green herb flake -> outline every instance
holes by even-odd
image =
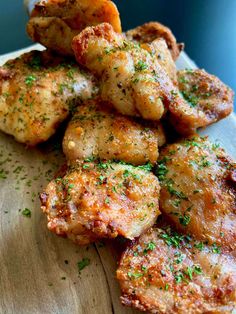
[[[77,263],[79,271],[80,272],[86,267],[90,264],[90,259],[88,258],[83,258],[82,260]]]
[[[151,241],[152,242],[149,242],[143,252],[145,254],[149,253],[147,252],[149,251],[153,251],[155,249],[156,245],[156,244]]]
[[[136,273],[128,272],[127,274],[130,279],[137,279],[143,276],[143,274],[141,273]]]
[[[36,81],[36,77],[34,75],[30,75],[26,77],[25,80],[25,84],[30,87],[34,84],[32,83]]]
[[[26,217],[31,218],[31,210],[27,208],[26,208],[22,211],[22,215],[24,215]]]
[[[144,62],[140,60],[141,61],[137,61],[139,62],[135,65],[135,71],[142,71],[147,69],[148,67],[148,65]]]
[[[0,169],[0,179],[7,179],[7,173],[4,169]]]
[[[202,242],[197,242],[199,243],[195,243],[194,246],[196,248],[201,251],[204,249],[204,243]]]
[[[182,217],[182,214],[179,218],[179,221],[181,225],[186,226],[190,223],[191,217],[188,215],[184,214]]]
[[[183,280],[184,276],[182,272],[177,272],[174,277],[176,282],[177,283],[181,283]]]
[[[221,252],[220,246],[215,243],[213,243],[212,248],[212,252],[216,254],[220,254]]]
[[[160,233],[160,238],[162,238],[168,246],[172,246],[178,248],[179,248],[184,239],[184,236],[180,235],[179,235],[176,233],[171,234],[163,233],[161,235]]]

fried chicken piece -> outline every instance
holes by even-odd
[[[111,24],[116,32],[121,32],[121,26],[118,9],[113,2],[109,0],[73,0],[75,1],[67,0],[40,0],[35,6],[31,14],[31,17],[27,26],[27,32],[33,41],[38,42],[60,54],[72,56],[74,55],[71,45],[73,37],[80,33],[86,26],[92,25],[96,25],[103,22],[107,22]]]
[[[131,239],[138,236],[154,224],[159,213],[159,185],[158,180],[149,170],[149,166],[143,166],[135,167],[128,165],[110,162],[91,162],[82,162],[69,169],[65,176],[57,179],[50,182],[45,191],[41,196],[43,212],[48,216],[48,229],[59,235],[66,236],[81,245],[87,244],[95,241],[101,238],[114,238],[119,235]]]
[[[143,43],[142,48],[147,50],[148,51],[153,55],[157,57],[159,63],[166,72],[171,79],[174,84],[177,85],[177,69],[175,63],[172,58],[171,54],[164,39],[160,38],[159,38],[148,44],[144,44]]]
[[[198,242],[188,237],[178,234],[170,229],[162,230],[164,229],[154,228],[149,230],[138,239],[134,244],[127,248],[122,257],[117,272],[117,277],[120,283],[122,294],[121,300],[124,305],[131,306],[143,311],[147,311],[151,313],[166,314],[226,313],[231,314],[236,305],[236,264],[235,257],[227,255],[215,253],[212,248],[206,245],[199,250]]]
[[[185,101],[180,96],[164,69],[160,65],[156,57],[138,45],[126,40],[123,35],[115,33],[111,26],[107,22],[94,27],[88,27],[73,39],[72,45],[78,62],[85,66],[99,78],[101,83],[101,96],[103,100],[112,103],[119,112],[126,115],[139,116],[143,118],[157,121],[161,118],[169,106],[180,106],[179,102]]]
[[[165,40],[169,50],[170,50],[173,60],[175,61],[178,57],[181,51],[183,50],[184,46],[182,43],[178,44],[175,37],[169,28],[160,23],[156,22],[149,22],[130,30],[125,33],[127,38],[131,41],[135,41],[142,44],[149,44],[151,43],[158,38],[162,38]]]
[[[195,136],[196,137],[186,139],[176,144],[169,145],[161,152],[158,163],[157,174],[161,183],[160,206],[161,210],[175,225],[177,229],[185,233],[194,235],[200,241],[206,241],[218,250],[235,251],[236,247],[236,164],[224,151],[215,144],[211,144],[206,138]]]
[[[198,70],[186,70],[178,71],[178,83],[179,89],[183,96],[186,102],[182,102],[182,106],[170,106],[170,118],[174,127],[175,127],[178,132],[184,135],[188,135],[192,134],[200,127],[204,127],[224,118],[230,114],[233,109],[234,95],[233,91],[216,77],[202,70],[196,69]]]
[[[69,115],[69,111],[76,105],[76,101],[80,102],[89,98],[93,95],[94,85],[92,76],[80,71],[79,67],[63,58],[53,55],[48,51],[34,51],[24,54],[19,58],[9,61],[0,68],[0,130],[6,133],[13,135],[17,141],[33,146],[48,139],[54,133],[61,122]]]
[[[149,162],[153,164],[157,163],[158,153],[158,146],[165,144],[165,135],[161,124],[154,128],[151,123],[147,123],[131,117],[123,116],[119,114],[102,103],[99,104],[94,101],[85,105],[79,107],[77,112],[73,117],[67,128],[63,142],[63,150],[68,160],[73,162],[77,159],[83,160],[93,156],[97,158],[111,160],[119,160],[136,165],[141,165]]]

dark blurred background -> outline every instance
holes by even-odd
[[[150,0],[114,0],[120,11],[124,30],[151,20],[156,20],[165,24],[170,27],[176,36],[179,42],[184,42],[186,51],[191,58],[196,62],[198,66],[218,76],[226,83],[236,90],[236,0]],[[28,18],[23,6],[23,0],[9,0],[11,1],[0,0],[0,54],[1,54],[25,47],[31,43],[25,32],[25,25]]]

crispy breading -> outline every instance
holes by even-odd
[[[127,41],[123,35],[115,33],[111,26],[107,22],[94,27],[88,27],[73,39],[72,45],[78,62],[86,67],[100,79],[101,93],[102,100],[112,103],[117,110],[123,114],[134,116],[140,116],[145,119],[158,120],[162,117],[170,105],[174,106],[174,104],[178,107],[183,100],[166,72],[159,63],[157,58],[151,53],[130,41]]]
[[[52,49],[58,53],[65,55],[74,56],[73,51],[71,47],[71,43],[74,36],[81,32],[86,26],[92,25],[96,25],[103,22],[107,22],[112,25],[116,32],[121,32],[121,25],[118,11],[115,5],[112,1],[108,0],[49,0],[48,1],[42,0],[35,4],[32,14],[27,26],[27,31],[32,40],[40,43],[46,47]]]
[[[205,138],[197,136],[185,139],[180,142],[169,145],[161,151],[158,164],[157,173],[161,183],[160,206],[161,210],[174,224],[177,229],[193,236],[200,241],[208,243],[215,246],[216,250],[222,250],[235,251],[236,247],[236,163],[216,144],[212,144]]]
[[[9,61],[0,68],[0,130],[14,136],[17,141],[32,146],[47,140],[50,136],[54,134],[60,123],[68,117],[69,111],[75,107],[79,103],[92,97],[94,89],[94,81],[91,75],[86,74],[74,63],[69,60],[57,56],[47,51],[32,51],[12,60]]]
[[[149,162],[153,164],[157,163],[158,153],[158,146],[165,144],[165,135],[161,123],[154,128],[153,123],[148,123],[135,118],[121,115],[114,110],[108,107],[108,104],[100,103],[93,101],[79,107],[69,124],[66,131],[63,142],[63,150],[67,159],[72,162],[78,159],[83,160],[87,158],[93,157],[110,160],[119,160],[136,165],[141,165]]]
[[[142,48],[147,50],[148,51],[157,58],[159,63],[163,68],[169,76],[174,84],[177,85],[177,69],[175,63],[172,58],[171,54],[164,39],[163,38],[159,38],[148,44],[142,44]]]
[[[195,240],[177,233],[170,229],[163,229],[155,228],[149,230],[138,239],[134,244],[127,248],[122,257],[117,272],[117,277],[121,287],[122,295],[121,300],[124,305],[131,306],[143,311],[158,314],[187,314],[220,313],[231,314],[236,305],[236,264],[235,257],[214,252],[210,246],[206,245],[199,247],[199,243]]]
[[[143,166],[135,167],[123,164],[111,162],[92,162],[88,161],[79,163],[70,168],[64,177],[56,179],[49,183],[45,190],[45,192],[41,194],[42,208],[48,219],[48,229],[59,235],[68,237],[77,243],[83,245],[104,238],[114,238],[119,235],[129,239],[133,239],[145,231],[155,223],[156,219],[160,212],[158,203],[159,195],[159,183],[157,178]]]

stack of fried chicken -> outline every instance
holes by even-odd
[[[32,51],[8,62],[0,68],[0,129],[14,136],[16,140],[29,146],[34,146],[49,139],[64,120],[70,119],[63,140],[63,150],[68,163],[66,172],[49,183],[41,195],[42,209],[47,216],[49,229],[59,235],[68,237],[81,246],[106,238],[111,239],[122,237],[130,240],[120,260],[117,275],[122,291],[121,301],[125,305],[153,313],[231,313],[236,306],[236,164],[219,146],[196,134],[197,129],[213,123],[229,115],[233,108],[233,91],[216,77],[198,69],[176,70],[175,61],[183,48],[168,28],[157,22],[148,23],[121,34],[121,23],[116,6],[110,0],[43,0],[36,3],[27,26],[28,33],[33,40],[48,48],[44,51]]]

